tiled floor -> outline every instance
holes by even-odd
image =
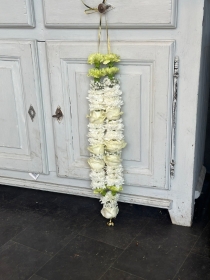
[[[125,204],[120,203],[120,213],[115,223],[115,227],[106,227],[106,220],[98,213],[101,207],[98,200],[87,198],[4,186],[0,186],[0,280],[94,280],[136,280],[140,279],[155,280],[210,280],[210,176],[206,177],[202,196],[197,200],[193,226],[189,228],[172,225],[167,211],[155,208]]]

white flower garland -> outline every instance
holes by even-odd
[[[119,211],[118,205],[119,193],[122,189],[124,183],[121,153],[122,149],[126,146],[123,133],[124,127],[121,115],[122,117],[121,106],[123,105],[122,92],[120,89],[120,82],[114,76],[119,70],[118,68],[113,66],[113,64],[120,61],[119,55],[109,54],[105,55],[98,53],[89,56],[88,63],[94,65],[95,67],[89,70],[89,75],[95,79],[90,81],[90,89],[88,92],[89,110],[90,108],[88,129],[89,128],[88,136],[90,156],[88,162],[91,168],[90,176],[91,180],[91,186],[95,193],[102,195],[100,200],[103,206],[101,213],[105,218],[109,219],[116,218]],[[101,66],[106,65],[106,67]]]

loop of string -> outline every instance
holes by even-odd
[[[105,14],[106,33],[107,41],[107,51],[109,55],[111,53],[110,38],[109,40],[108,24],[106,15],[106,11],[103,13],[99,12],[98,8],[93,8],[85,4],[83,0],[81,0],[84,5],[84,6],[89,9],[86,9],[85,12],[87,14],[91,14],[97,12],[101,13],[100,14],[99,26],[98,33],[98,54],[100,51],[101,36],[102,26],[102,15]],[[106,1],[108,0],[103,0],[102,4],[106,4]]]

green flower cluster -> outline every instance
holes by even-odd
[[[120,56],[112,53],[110,54],[105,54],[95,53],[90,55],[89,55],[88,59],[88,63],[92,65],[94,64],[96,68],[99,68],[101,63],[106,65],[110,63],[115,63],[120,61]]]
[[[95,68],[99,68],[101,63],[103,63],[104,59],[104,55],[99,53],[96,53],[89,55],[88,59],[88,63],[92,65],[94,64],[95,66]]]
[[[122,186],[116,187],[118,186],[107,186],[107,189],[111,191],[112,193],[112,195],[116,195],[117,193],[122,191],[123,189],[123,187]]]
[[[111,79],[113,78],[115,74],[119,71],[119,68],[115,67],[105,67],[107,68],[96,69],[98,68],[93,68],[89,70],[88,75],[88,76],[93,77],[97,79],[100,79],[102,77],[107,76]]]
[[[115,67],[114,68],[114,63],[116,63],[120,61],[120,56],[112,53],[108,54],[94,53],[95,54],[91,54],[88,58],[88,63],[92,65],[94,65],[95,68],[90,69],[88,73],[88,76],[93,77],[95,81],[99,81],[101,77],[108,76],[111,80],[113,79],[115,74],[119,71],[119,68]],[[100,67],[104,65],[106,65],[106,67]]]
[[[94,193],[97,194],[101,194],[99,195],[105,196],[108,191],[111,191],[112,195],[114,196],[118,193],[123,190],[123,187],[122,186],[116,187],[118,186],[107,186],[106,188],[102,189],[98,188],[100,189],[94,189]]]

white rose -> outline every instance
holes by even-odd
[[[89,116],[86,116],[90,118],[89,119],[90,123],[98,124],[102,124],[103,123],[105,118],[106,118],[106,115],[104,111],[91,111]]]
[[[111,219],[116,218],[117,214],[119,213],[119,209],[117,205],[116,207],[111,208],[103,207],[101,211],[102,216],[108,219]]]
[[[96,169],[96,170],[104,168],[105,164],[103,160],[93,158],[92,156],[90,159],[89,157],[88,163],[92,169]]]
[[[104,145],[100,144],[95,144],[97,145],[92,145],[88,147],[88,150],[92,153],[98,155],[100,154],[101,155],[105,154],[104,153]]]
[[[118,120],[123,113],[124,112],[120,112],[120,108],[119,107],[115,107],[113,108],[107,109],[106,112],[106,118],[109,120]]]
[[[119,141],[111,140],[109,141],[105,141],[105,145],[107,150],[110,151],[115,152],[120,150],[124,148],[126,148],[124,147],[128,144],[123,140]]]
[[[122,161],[119,155],[108,155],[104,157],[104,159],[105,163],[109,166],[118,166],[121,162]]]

